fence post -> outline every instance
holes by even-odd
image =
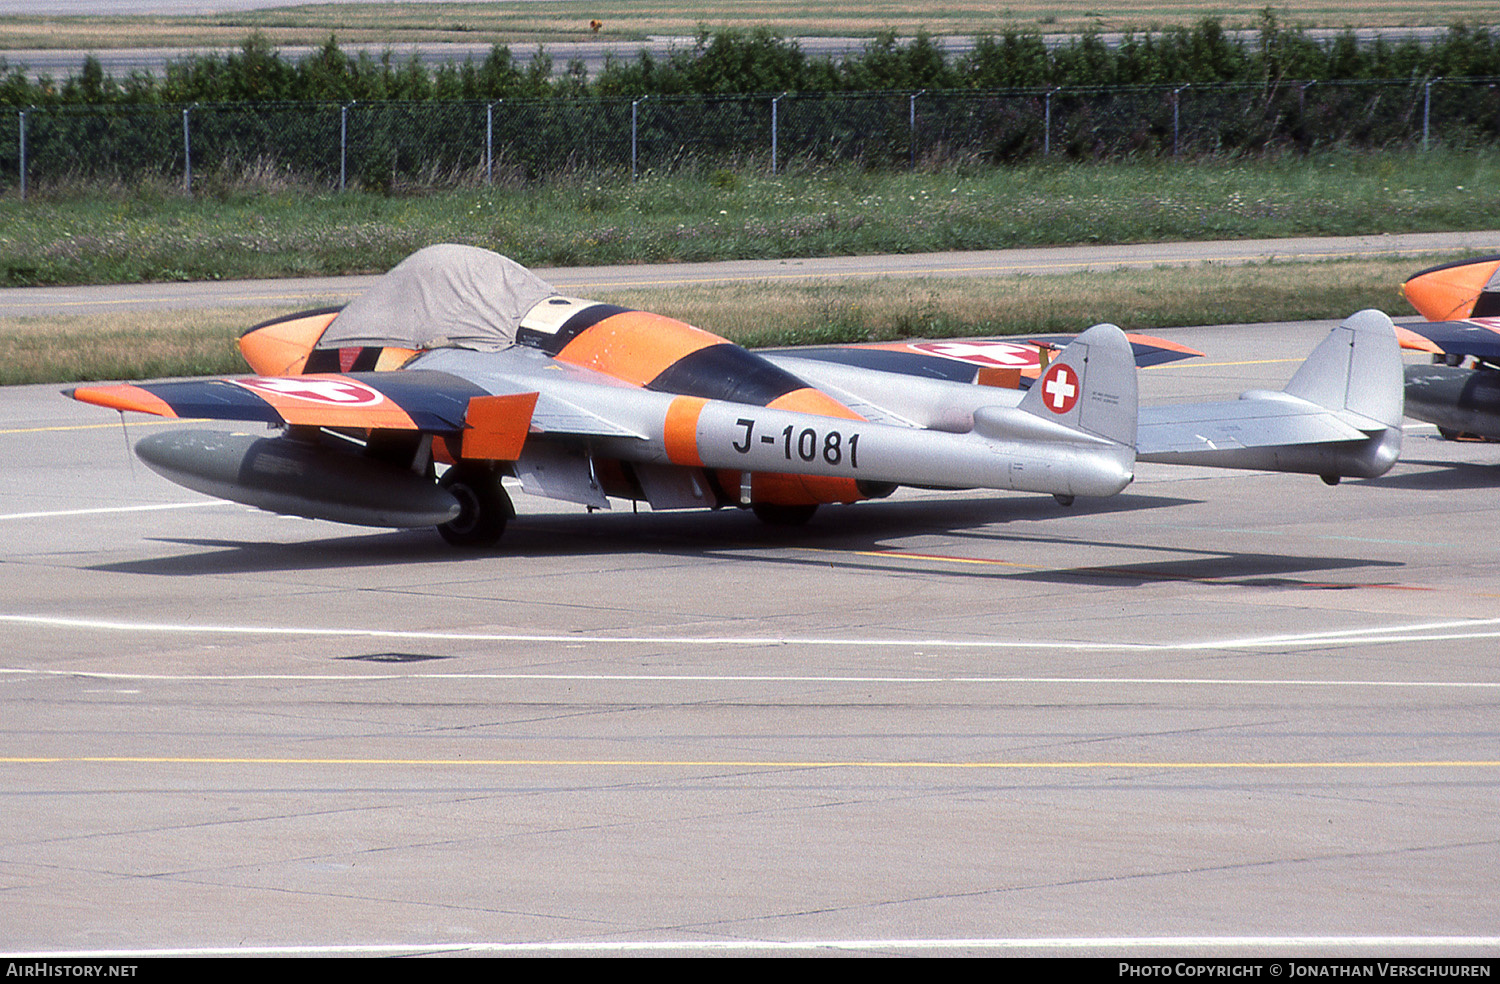
[[[1178,157],[1180,152],[1180,93],[1191,86],[1187,83],[1173,91],[1173,158]]]
[[[916,130],[916,113],[915,108],[917,99],[927,91],[923,89],[911,95],[909,99],[909,168],[915,170]]]
[[[1426,81],[1424,88],[1424,106],[1423,127],[1422,148],[1425,154],[1429,147],[1430,103],[1431,88],[1435,82],[1442,81],[1442,76]]]
[[[632,181],[636,180],[638,176],[638,146],[637,142],[638,120],[638,105],[650,98],[648,94],[632,101],[631,140]]]
[[[778,174],[778,102],[788,93],[784,92],[779,96],[773,97],[771,104],[771,159],[773,176]]]
[[[1053,88],[1048,90],[1045,95],[1044,112],[1044,148],[1043,153],[1044,157],[1050,157],[1050,136],[1052,113],[1052,98],[1057,89]]]
[[[347,117],[348,109],[353,103],[341,105],[340,152],[340,172],[339,189],[341,193],[346,190],[347,150]]]
[[[192,191],[191,152],[189,116],[191,107],[187,107],[182,110],[182,122],[184,153],[184,189],[189,195]]]
[[[26,132],[26,110],[19,110],[19,188],[20,198],[23,202],[26,196],[27,178]]]
[[[493,110],[495,103],[489,103],[486,107],[486,181],[488,186],[493,186]]]

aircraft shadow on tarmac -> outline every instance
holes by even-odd
[[[1080,501],[1066,510],[1047,497],[1009,498],[984,495],[914,501],[863,503],[854,508],[824,508],[810,524],[800,527],[768,527],[744,512],[612,512],[522,516],[512,523],[496,551],[457,551],[428,530],[379,532],[295,542],[248,542],[201,538],[158,538],[156,542],[206,548],[199,552],[94,566],[97,571],[168,576],[214,575],[419,564],[523,561],[536,558],[589,557],[633,552],[717,559],[764,549],[778,551],[775,556],[755,555],[755,562],[851,570],[909,571],[929,576],[1003,578],[1073,583],[1139,584],[1179,580],[1289,587],[1344,587],[1307,579],[1318,572],[1375,566],[1401,566],[1360,559],[1162,547],[1151,543],[1083,540],[1069,534],[1069,517],[1131,513],[1192,503],[1197,500],[1126,494],[1104,500]],[[1029,569],[1004,563],[957,564],[890,546],[888,540],[928,534],[956,537],[993,556],[995,544],[1056,544],[1062,558],[1086,556],[1104,547],[1181,555],[1179,559],[1121,564]]]
[[[884,539],[928,534],[988,536],[988,527],[1018,522],[1043,522],[1052,530],[1072,517],[1159,508],[1192,503],[1196,500],[1130,495],[1092,501],[1080,499],[1073,507],[1063,508],[1050,497],[1002,497],[979,495],[916,501],[869,501],[853,507],[824,507],[807,526],[768,526],[741,510],[633,512],[628,508],[590,513],[527,514],[512,520],[498,546],[491,550],[463,550],[447,545],[433,530],[355,531],[346,536],[292,541],[241,541],[195,537],[155,538],[155,542],[212,548],[205,552],[91,566],[97,571],[178,576],[328,569],[420,563],[457,563],[613,555],[633,552],[708,557],[749,549],[821,548],[850,551],[887,549]]]
[[[1334,582],[1317,579],[1316,574],[1361,568],[1401,568],[1401,563],[1366,559],[1180,549],[1171,552],[1184,554],[1184,558],[1157,562],[1063,568],[1014,574],[1015,579],[1057,583],[1141,586],[1153,583],[1179,581],[1228,586],[1295,589],[1344,590],[1365,586],[1364,582]]]
[[[1500,487],[1500,464],[1485,464],[1447,460],[1430,460],[1403,458],[1400,463],[1405,467],[1398,472],[1389,473],[1379,478],[1363,480],[1359,484],[1387,488],[1424,491],[1451,491],[1489,489]],[[1418,471],[1407,470],[1413,466],[1427,469]]]

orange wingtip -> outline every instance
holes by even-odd
[[[1146,334],[1127,332],[1125,337],[1132,342],[1137,342],[1161,349],[1180,353],[1187,356],[1203,357],[1207,354],[1177,342]]]
[[[134,411],[175,419],[179,415],[161,398],[140,387],[128,384],[98,387],[78,387],[67,394],[82,402],[123,411]]]
[[[1435,354],[1443,354],[1444,350],[1429,339],[1411,330],[1397,325],[1395,329],[1396,335],[1401,348]]]

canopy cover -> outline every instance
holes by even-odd
[[[322,349],[353,347],[390,347],[420,350],[444,347],[497,350],[514,344],[521,319],[533,306],[556,293],[548,283],[511,259],[486,249],[454,244],[440,244],[418,250],[379,279],[371,289],[347,305],[330,324],[315,347]]]

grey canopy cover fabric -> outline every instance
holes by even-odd
[[[331,322],[316,346],[320,349],[373,346],[406,348],[419,350],[444,347],[496,350],[513,345],[522,316],[536,304],[556,293],[550,285],[519,264],[493,251],[456,244],[440,244],[418,250],[379,279],[370,290],[351,302]]]

